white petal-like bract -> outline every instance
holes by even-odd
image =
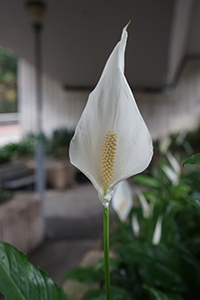
[[[131,226],[132,224],[132,229],[135,236],[136,237],[138,237],[140,234],[140,226],[138,221],[137,214],[133,214],[132,218],[132,222]]]
[[[168,160],[170,163],[172,167],[178,176],[179,174],[180,176],[181,170],[181,168],[179,163],[175,157],[176,156],[173,156],[169,151],[166,155]]]
[[[179,183],[179,177],[175,171],[168,166],[166,165],[165,164],[162,168],[162,170],[163,170],[165,174],[172,183],[173,185],[177,186]]]
[[[115,47],[108,60],[98,83],[94,90],[90,94],[85,108],[76,128],[75,133],[70,145],[69,153],[71,163],[87,176],[91,181],[98,192],[99,198],[106,207],[112,196],[113,190],[118,183],[146,169],[152,159],[153,150],[151,137],[144,121],[141,116],[130,88],[124,75],[124,55],[127,38],[126,26],[123,30],[120,42]]]
[[[121,182],[120,182],[115,190],[112,200],[112,204],[113,208],[116,212],[121,220],[124,221],[126,220],[131,209],[133,204],[133,197],[131,188],[128,182],[126,180]]]
[[[151,214],[151,208],[149,203],[146,199],[143,193],[139,191],[136,192],[136,193],[140,202],[142,210],[143,217],[145,218],[149,218]]]
[[[152,241],[152,242],[154,245],[158,245],[160,243],[162,232],[162,224],[163,216],[161,215],[160,214],[157,220],[153,236]]]

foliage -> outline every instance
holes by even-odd
[[[144,285],[144,288],[150,292],[152,294],[153,294],[156,300],[181,300],[181,297],[175,295],[169,294],[171,295],[167,295],[160,291],[154,288],[150,288],[150,287]]]
[[[99,282],[103,284],[104,280],[104,274],[102,270],[97,268],[96,269],[92,268],[79,268],[78,266],[78,268],[70,270],[64,277],[66,279],[70,278],[71,279],[75,279],[81,282],[88,283],[94,283],[98,281]]]
[[[9,150],[5,147],[1,147],[0,150],[0,163],[9,162],[12,158],[12,152],[8,151]]]
[[[7,73],[9,69],[12,73],[13,73],[17,72],[16,71],[17,64],[16,57],[13,53],[13,52],[7,49],[0,46],[0,67],[1,65],[0,74],[0,79],[5,81],[6,83]],[[16,79],[16,77],[13,78]]]
[[[200,134],[200,127],[196,129],[188,132],[183,132],[179,133],[179,134],[173,143],[175,147],[175,143],[176,145],[175,141],[178,140],[180,146],[181,144],[184,149],[185,149],[188,155],[190,155],[192,154],[192,150],[191,152],[190,149],[193,149],[193,153],[194,152],[196,152],[200,150],[200,142],[199,138]]]
[[[28,136],[20,141],[19,143],[11,143],[5,146],[0,148],[0,163],[7,162],[11,160],[16,158],[23,157],[32,156],[34,152],[34,148],[35,138],[32,136]]]
[[[38,267],[31,264],[27,261],[26,255],[21,252],[16,248],[4,242],[0,242],[0,291],[6,298],[6,300],[36,300],[68,300],[67,296],[63,292],[62,288],[58,287],[56,283],[55,284],[46,273]]]
[[[24,157],[29,157],[34,155],[35,144],[36,142],[36,137],[32,135],[28,135],[27,137],[23,138],[20,142],[16,143],[11,143],[4,146],[0,148],[0,163],[8,162],[12,160],[13,159]],[[70,141],[73,135],[73,132],[70,132],[65,129],[60,129],[55,131],[54,132],[52,136],[53,137],[48,138],[44,137],[44,142],[47,156],[60,157],[69,155],[68,154],[68,149]]]
[[[52,136],[50,139],[46,139],[46,153],[48,156],[52,156],[57,157],[64,156],[68,155],[68,149],[70,141],[73,136],[74,132],[72,130],[71,132],[66,129],[60,129],[54,131]]]
[[[188,164],[197,164],[200,168],[200,153],[198,153],[190,157],[184,161],[183,165]]]
[[[0,113],[13,112],[17,111],[17,87],[16,89],[17,83],[16,85],[17,79],[17,59],[15,55],[10,51],[0,46]]]
[[[134,205],[131,211],[127,222],[123,222],[117,219],[118,227],[110,236],[110,244],[114,249],[116,254],[116,258],[111,260],[111,284],[129,293],[120,299],[126,300],[131,294],[131,299],[144,300],[154,299],[159,300],[178,300],[185,299],[188,293],[192,299],[196,299],[194,295],[200,296],[200,213],[200,173],[198,167],[190,165],[181,168],[181,164],[177,165],[174,161],[169,159],[171,156],[167,153],[168,158],[170,162],[163,156],[156,168],[151,169],[150,174],[142,174],[134,177],[133,180],[142,191],[149,207],[149,217],[145,215],[138,196],[134,198]],[[157,221],[159,216],[163,216],[162,223],[162,234],[160,240],[154,245],[153,238]],[[66,277],[86,282],[89,275],[87,269],[84,270],[85,276],[80,277],[79,273],[84,271],[78,268],[76,272],[70,271]],[[140,229],[139,234],[134,233],[132,222],[133,216],[137,217],[138,224]],[[176,177],[176,181],[172,180],[165,171],[165,166],[171,169]],[[96,295],[101,292],[91,292],[88,299],[92,300],[99,299],[106,299]],[[102,281],[100,276],[93,276],[93,282],[99,283],[99,287],[102,288]],[[103,263],[99,262],[95,271],[100,275],[103,270]]]
[[[125,300],[123,299],[131,300],[135,300],[135,298],[132,298],[130,294],[125,290],[121,288],[115,286],[111,286],[111,299],[114,300]],[[94,289],[96,290],[91,290],[84,295],[83,300],[106,300],[106,293],[105,289]]]

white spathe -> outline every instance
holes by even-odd
[[[88,101],[76,128],[75,133],[70,145],[69,154],[71,163],[87,176],[92,182],[98,193],[99,198],[105,207],[107,206],[112,197],[115,186],[120,182],[146,169],[150,162],[153,154],[152,139],[144,121],[141,116],[135,101],[133,95],[124,75],[124,56],[127,38],[126,26],[123,30],[120,42],[116,45],[107,62],[97,85],[89,96]],[[112,182],[108,186],[104,186],[101,179],[101,166],[102,150],[104,143],[105,137],[108,131],[113,131],[116,135],[117,139]]]
[[[179,183],[179,177],[175,171],[173,169],[166,165],[165,164],[162,168],[162,170],[163,170],[165,174],[172,183],[173,185],[177,186]]]
[[[138,237],[140,234],[140,226],[138,221],[137,214],[133,214],[132,218],[132,222],[131,226],[132,224],[132,229],[135,236],[136,237]]]
[[[124,221],[126,220],[131,209],[133,205],[133,197],[131,188],[129,184],[125,179],[124,181],[120,182],[115,190],[114,195],[113,193],[112,204],[113,208],[119,216],[120,220]]]
[[[162,232],[162,224],[163,216],[161,215],[159,215],[157,220],[153,236],[152,241],[152,242],[154,245],[158,245],[160,243]]]
[[[175,157],[176,156],[173,156],[169,151],[166,155],[169,162],[171,166],[174,170],[177,175],[179,176],[181,172],[181,168],[179,163]]]
[[[161,153],[166,154],[171,144],[171,142],[172,142],[170,137],[167,137],[162,140],[161,141],[159,144],[159,149]]]
[[[142,192],[141,191],[137,191],[136,193],[140,202],[142,210],[143,217],[145,218],[149,218],[151,214],[151,208],[149,203]]]

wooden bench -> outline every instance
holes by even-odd
[[[35,176],[29,172],[31,171],[26,167],[26,162],[18,161],[14,161],[14,162],[3,164],[0,165],[0,182],[1,186],[5,189],[18,189],[23,188],[27,186],[33,185],[35,182]]]
[[[14,179],[7,181],[3,182],[2,185],[3,189],[9,189],[13,190],[21,188],[35,184],[35,175],[28,175],[28,176],[20,178]]]

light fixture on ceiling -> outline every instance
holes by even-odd
[[[39,27],[41,28],[43,24],[46,8],[46,4],[42,1],[33,0],[29,0],[25,2],[25,7],[26,5],[27,12],[29,16],[31,24],[35,27]]]

